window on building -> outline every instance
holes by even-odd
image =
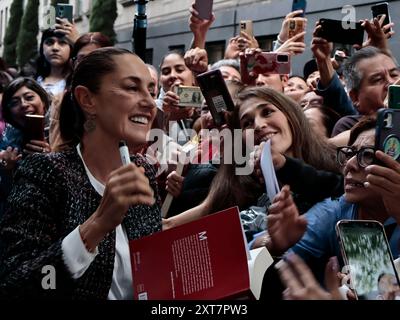
[[[225,48],[225,41],[216,41],[214,42],[207,42],[205,46],[208,56],[209,64],[212,64],[224,58]]]
[[[176,45],[172,46],[169,46],[169,51],[176,51],[182,54],[183,56],[185,53],[185,45]]]
[[[273,49],[273,41],[275,41],[277,37],[277,35],[270,35],[266,36],[260,36],[256,37],[257,40],[259,44],[260,49],[261,49],[264,51],[272,51]]]

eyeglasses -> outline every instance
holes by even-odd
[[[375,153],[376,149],[372,147],[363,147],[356,151],[354,147],[344,146],[343,147],[339,147],[337,150],[337,159],[338,163],[342,166],[346,165],[347,161],[353,157],[354,156],[356,156],[357,162],[359,166],[359,167],[364,168],[374,163],[375,161]]]

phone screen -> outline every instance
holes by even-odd
[[[371,7],[373,18],[377,18],[380,19],[380,18],[384,13],[386,16],[383,25],[386,25],[390,23],[390,18],[388,6],[388,3],[381,3]]]
[[[73,21],[73,6],[68,4],[57,4],[56,7],[56,17],[63,19],[67,19],[68,21],[72,23]]]
[[[400,289],[398,277],[393,262],[390,250],[383,227],[379,222],[355,220],[356,221],[340,221],[337,226],[338,235],[340,239],[345,260],[350,269],[350,274],[353,287],[359,299],[366,300],[400,300]]]

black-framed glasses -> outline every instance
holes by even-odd
[[[359,166],[359,167],[364,168],[368,166],[373,164],[375,161],[375,153],[376,149],[373,147],[363,147],[358,150],[355,149],[355,147],[345,146],[341,147],[337,147],[337,159],[338,163],[342,166],[346,165],[347,161],[353,157],[354,156],[356,156],[357,162]]]

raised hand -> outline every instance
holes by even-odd
[[[400,164],[390,156],[381,151],[376,151],[376,158],[385,166],[377,165],[370,165],[365,169],[368,174],[367,177],[366,187],[373,190],[381,195],[386,209],[389,215],[392,216],[400,225],[400,196],[399,198],[400,190]]]
[[[193,47],[198,47],[204,50],[205,46],[206,35],[210,27],[215,20],[215,15],[212,13],[210,20],[205,20],[199,17],[199,14],[195,7],[195,3],[193,1],[191,8],[190,7],[189,27],[192,32],[194,36]]]
[[[300,240],[307,228],[307,222],[304,216],[300,216],[297,208],[290,193],[290,189],[289,186],[284,186],[279,194],[275,198],[272,205],[268,209],[269,213],[267,223],[267,228],[271,241],[270,246],[267,248],[274,253],[277,254],[284,252]]]
[[[185,54],[184,59],[186,66],[190,69],[195,73],[202,73],[207,71],[208,69],[208,58],[206,50],[196,47],[196,48],[188,50]]]
[[[305,18],[295,17],[298,15],[304,12],[302,11],[304,10],[296,10],[298,11],[289,12],[291,13],[287,14],[282,23],[282,26],[280,32],[277,39],[283,43],[287,41],[288,40],[289,28],[289,23],[290,19],[295,18],[299,20],[303,20],[304,22],[305,27],[307,23],[307,19]]]
[[[45,141],[35,140],[30,140],[30,142],[26,144],[24,149],[23,152],[27,154],[40,153],[47,153],[51,152],[51,148],[49,144]]]
[[[277,268],[282,281],[286,287],[286,289],[283,293],[284,300],[338,300],[342,299],[339,290],[340,281],[337,275],[339,267],[336,257],[330,258],[325,270],[325,284],[328,290],[323,289],[316,280],[311,271],[301,258],[294,254],[289,254],[286,259],[277,263],[276,268]]]
[[[166,189],[168,193],[170,193],[173,197],[177,197],[181,194],[183,185],[184,177],[183,177],[174,171],[172,171],[167,177],[166,185]]]
[[[286,52],[292,55],[302,54],[305,50],[306,46],[304,42],[305,41],[298,41],[305,36],[306,32],[301,32],[284,42],[276,51],[277,52]]]
[[[18,161],[22,158],[22,154],[20,153],[19,152],[18,148],[14,148],[10,146],[5,149],[7,150],[1,150],[0,153],[0,165],[1,163],[3,169],[8,170],[12,170],[15,168],[17,161]]]
[[[70,40],[74,44],[79,37],[79,33],[75,25],[67,20],[66,18],[62,19],[58,17],[56,17],[56,21],[55,28],[58,34],[59,33],[64,34],[66,38]]]

